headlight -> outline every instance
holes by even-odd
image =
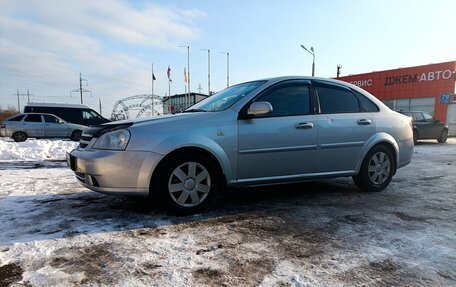
[[[130,133],[127,129],[123,129],[121,130],[117,130],[106,133],[99,137],[96,141],[93,146],[94,149],[98,149],[119,150],[125,150],[130,138]]]

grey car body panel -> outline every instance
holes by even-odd
[[[289,182],[329,177],[357,175],[365,156],[372,147],[380,143],[388,144],[393,147],[398,167],[402,167],[411,161],[413,150],[413,141],[409,118],[391,110],[373,96],[355,86],[340,81],[316,78],[300,77],[281,77],[267,80],[264,84],[253,90],[228,108],[222,111],[185,113],[135,121],[128,129],[131,135],[126,151],[103,151],[104,156],[94,156],[101,152],[93,152],[92,146],[96,138],[86,147],[74,150],[71,155],[85,160],[84,168],[88,176],[94,173],[101,177],[100,187],[94,187],[87,183],[83,183],[87,187],[99,192],[145,195],[147,189],[154,192],[154,186],[151,179],[159,162],[170,153],[183,148],[199,148],[213,155],[217,160],[229,186],[250,185]],[[315,81],[341,86],[355,90],[374,102],[379,108],[378,112],[365,112],[345,114],[316,114],[286,117],[251,119],[238,118],[241,110],[260,93],[269,87],[278,83],[296,80],[308,83]],[[129,153],[135,160],[124,157],[121,161],[118,154]],[[312,124],[301,130],[295,126],[303,123]],[[370,120],[370,125],[357,124],[358,120]],[[114,175],[122,170],[124,174],[121,181]],[[105,177],[103,171],[110,175]],[[102,126],[115,125],[109,123]],[[134,156],[135,152],[142,156]],[[333,162],[337,157],[338,163]],[[128,123],[133,121],[122,121]]]
[[[7,137],[11,137],[16,132],[25,132],[28,137],[35,138],[69,138],[74,130],[79,130],[83,131],[88,127],[81,125],[75,124],[67,122],[57,116],[44,113],[25,113],[26,115],[32,114],[45,115],[49,115],[58,119],[62,122],[60,124],[44,122],[42,116],[42,122],[26,122],[27,115],[21,121],[9,121],[9,119],[17,116],[18,115],[5,119],[3,123],[5,127],[3,136]]]

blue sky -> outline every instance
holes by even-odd
[[[211,49],[211,90],[218,91],[226,87],[226,56],[220,51],[230,52],[230,84],[273,76],[311,74],[312,56],[300,48],[301,44],[314,47],[316,56],[316,76],[335,77],[337,64],[343,65],[342,75],[361,73],[456,60],[456,40],[454,29],[456,1],[222,1],[34,1],[0,0],[0,107],[17,106],[16,89],[25,94],[29,88],[33,101],[79,103],[79,96],[74,92],[70,98],[70,91],[77,88],[79,73],[88,81],[87,89],[92,91],[92,97],[86,94],[84,103],[98,110],[98,98],[103,102],[103,115],[109,116],[115,101],[130,96],[151,92],[150,74],[152,62],[156,76],[155,93],[164,96],[168,91],[166,71],[170,64],[172,80],[171,94],[184,92],[183,71],[187,63],[187,51],[178,45],[190,45],[190,75],[192,91],[198,92],[199,83],[203,93],[207,93],[207,53],[199,49]],[[24,104],[27,98],[21,97]]]

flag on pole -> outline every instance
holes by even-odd
[[[186,85],[188,81],[187,78],[187,72],[185,66],[184,69],[184,82]]]
[[[171,81],[170,75],[171,71],[170,66],[168,66],[167,73],[168,79]]]
[[[152,79],[155,80],[156,80],[156,78],[153,72],[152,75]]]

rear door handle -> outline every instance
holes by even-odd
[[[361,119],[357,121],[357,124],[360,125],[371,125],[371,123],[372,123],[370,119]]]
[[[313,128],[313,123],[308,123],[305,122],[301,123],[296,123],[295,126],[296,129],[309,129]]]

